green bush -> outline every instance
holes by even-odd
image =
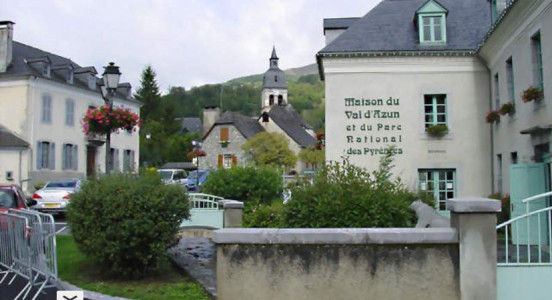
[[[501,202],[501,210],[502,211],[497,214],[497,223],[500,224],[509,220],[510,220],[510,196],[508,195],[503,195],[499,193],[494,193],[490,195],[487,197],[491,199],[500,200]]]
[[[80,249],[93,263],[97,265],[108,274],[120,276],[127,278],[138,278],[150,273],[157,271],[166,256],[166,250],[169,243],[173,240],[182,220],[189,217],[189,209],[186,192],[180,187],[175,185],[163,185],[157,175],[149,175],[145,174],[141,176],[116,174],[89,181],[84,184],[79,192],[74,194],[68,207],[68,223],[74,238]]]
[[[239,200],[244,202],[246,207],[251,208],[258,204],[270,204],[273,199],[280,197],[282,189],[282,177],[278,169],[268,166],[249,166],[243,167],[238,166],[228,169],[221,168],[210,174],[203,186],[203,192],[223,197],[227,199]]]
[[[284,206],[283,215],[283,227],[315,228],[348,227],[411,227],[414,213],[409,209],[410,203],[417,199],[417,195],[412,192],[401,183],[400,179],[392,180],[390,171],[392,167],[392,149],[388,149],[388,154],[382,157],[379,169],[371,173],[361,168],[352,165],[346,160],[342,163],[331,163],[325,166],[316,174],[311,183],[303,182],[292,188],[292,199]]]
[[[247,209],[244,213],[244,227],[263,228],[278,228],[282,227],[283,211],[283,204],[281,199],[275,199],[271,205],[259,204],[250,209]]]

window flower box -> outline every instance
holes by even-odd
[[[117,132],[122,129],[129,131],[136,131],[135,127],[141,125],[141,121],[139,115],[128,108],[120,107],[114,107],[111,111],[109,105],[104,105],[99,108],[89,109],[81,121],[84,133],[87,135],[102,135],[111,132]]]
[[[490,124],[494,123],[498,123],[500,120],[500,115],[498,111],[492,110],[488,112],[486,116],[486,122]]]
[[[502,115],[507,115],[512,116],[515,112],[515,106],[513,103],[509,102],[508,102],[506,103],[505,103],[500,107],[499,112]]]
[[[432,125],[426,128],[426,133],[430,136],[437,137],[441,137],[448,133],[448,129],[447,125],[443,124],[435,124],[437,125]]]
[[[230,142],[228,141],[221,141],[220,143],[222,148],[227,148]]]
[[[533,101],[537,102],[543,99],[543,92],[541,88],[539,87],[535,87],[531,86],[524,90],[521,96],[524,103],[525,103]]]

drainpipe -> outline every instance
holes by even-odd
[[[491,179],[491,193],[494,193],[495,189],[495,185],[494,162],[494,135],[493,126],[491,123],[490,128],[490,138],[491,142],[490,147],[490,157]],[[492,76],[490,68],[487,66],[487,62],[476,52],[476,56],[485,68],[488,74],[488,88],[489,86],[488,94],[489,110],[493,109],[492,108]]]

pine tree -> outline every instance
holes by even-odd
[[[142,73],[141,80],[141,85],[138,89],[134,96],[137,100],[143,103],[140,112],[141,117],[144,122],[152,118],[158,117],[158,110],[160,106],[161,102],[161,97],[157,83],[155,79],[156,74],[150,65],[147,65]]]

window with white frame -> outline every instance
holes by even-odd
[[[227,169],[232,167],[233,163],[233,159],[234,155],[230,154],[224,154],[223,157],[223,167]]]
[[[134,172],[135,161],[135,152],[134,150],[126,149],[123,153],[123,171],[126,172]]]
[[[38,169],[51,169],[51,170],[55,169],[55,143],[47,141],[38,141],[36,149],[36,156],[37,160],[36,167]]]
[[[62,166],[63,170],[78,170],[78,146],[73,144],[67,143],[63,145],[62,152]]]
[[[70,99],[67,99],[65,109],[66,107],[65,114],[65,124],[68,126],[74,126],[74,112],[75,104],[74,100]]]
[[[41,117],[41,121],[44,123],[51,123],[52,117],[52,97],[48,94],[43,94],[42,97],[42,104]]]
[[[422,192],[432,196],[435,201],[436,210],[446,210],[446,200],[456,197],[456,173],[455,169],[418,169],[419,179],[419,190]]]
[[[447,103],[445,94],[435,94],[431,95],[424,95],[424,120],[425,128],[435,125],[447,125]]]

